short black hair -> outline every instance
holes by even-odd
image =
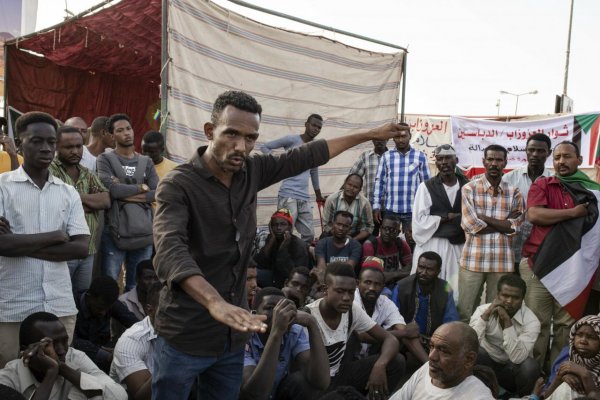
[[[509,273],[501,276],[497,283],[497,289],[498,293],[499,293],[503,285],[519,288],[522,292],[522,296],[525,297],[526,292],[527,288],[525,281],[519,276],[515,274]]]
[[[400,218],[396,215],[389,213],[384,213],[383,217],[382,218],[382,223],[384,219],[385,220],[389,220],[395,223],[400,224],[401,224],[401,222]]]
[[[108,306],[112,305],[117,301],[119,294],[119,288],[117,282],[112,278],[108,276],[99,276],[94,278],[91,283],[87,293],[95,298],[101,299],[104,304]]]
[[[508,152],[506,148],[500,145],[496,144],[491,144],[484,149],[484,157],[488,157],[487,156],[488,151],[498,151],[503,152],[505,160],[507,157]]]
[[[363,177],[360,175],[356,173],[351,173],[345,178],[344,183],[345,184],[351,177],[355,177],[359,178],[361,183],[360,187],[362,190],[363,184]]]
[[[306,121],[307,122],[311,121],[310,120],[310,119],[314,119],[313,118],[318,120],[323,121],[323,119],[321,115],[313,113],[314,114],[309,115]]]
[[[142,275],[143,270],[151,270],[155,272],[152,259],[147,259],[139,262],[136,267],[136,274],[135,279],[136,277],[136,282],[140,280]]]
[[[165,143],[163,134],[161,132],[152,130],[145,133],[142,139],[143,142],[148,143],[155,143],[160,147],[164,147]]]
[[[114,132],[114,124],[120,120],[124,120],[128,121],[131,126],[131,120],[129,116],[123,113],[118,113],[110,116],[106,122],[106,128],[109,133],[113,134]]]
[[[226,91],[218,96],[213,105],[211,116],[211,121],[215,126],[218,124],[220,116],[224,109],[229,105],[241,110],[259,115],[259,119],[262,115],[262,108],[255,98],[248,94],[242,91]]]
[[[552,146],[552,145],[550,137],[548,135],[541,133],[536,133],[528,138],[526,142],[526,148],[530,141],[537,141],[544,142],[547,146],[549,152]]]
[[[329,276],[348,277],[356,279],[355,271],[353,266],[346,262],[337,261],[327,264],[325,277]]]
[[[258,308],[266,296],[278,296],[285,297],[285,296],[282,290],[274,287],[266,287],[261,289],[260,290],[255,296],[253,301],[254,303],[254,309],[258,309]]]
[[[25,132],[30,124],[37,123],[46,123],[52,125],[56,131],[58,129],[58,125],[55,119],[49,114],[44,112],[35,111],[31,112],[28,112],[18,117],[15,123],[15,127],[16,133],[20,135]]]
[[[575,148],[577,158],[578,157],[580,157],[580,149],[578,145],[575,142],[571,141],[562,141],[556,145],[554,149],[561,145],[570,145]]]
[[[340,215],[347,218],[350,218],[351,223],[352,222],[354,218],[353,214],[347,211],[341,210],[335,212],[333,217],[333,221],[335,221],[338,216]]]
[[[310,281],[310,271],[307,267],[299,266],[301,267],[296,267],[291,270],[288,276],[288,279],[291,280],[296,273],[305,277]]]
[[[35,338],[34,335],[35,331],[34,326],[37,322],[55,322],[60,320],[56,315],[46,312],[37,312],[32,314],[31,314],[22,321],[20,326],[19,333],[19,342],[20,348],[26,347],[35,342],[39,340],[39,338]]]
[[[442,260],[441,256],[437,253],[432,251],[427,251],[422,253],[419,257],[419,259],[422,258],[435,261],[439,269],[441,269],[442,265]]]
[[[8,386],[1,384],[0,385],[0,399],[7,400],[26,400],[26,398],[18,391]]]
[[[359,272],[358,277],[359,281],[361,279],[364,272],[367,271],[373,271],[381,274],[382,277],[385,285],[385,276],[384,271],[381,270],[381,269],[369,266],[367,267],[361,267],[360,271]]]
[[[145,298],[145,303],[153,306],[157,306],[159,301],[160,293],[163,287],[163,285],[159,282],[155,282],[147,288]]]
[[[62,135],[65,133],[77,133],[83,138],[79,129],[75,127],[67,125],[64,125],[59,127],[56,131],[56,139],[58,143],[61,139]]]
[[[94,119],[91,125],[90,129],[91,135],[95,137],[99,137],[101,135],[102,131],[103,130],[107,130],[107,122],[109,118],[106,116],[99,116]]]

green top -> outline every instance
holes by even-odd
[[[108,192],[106,188],[101,182],[98,176],[85,167],[77,165],[80,173],[77,182],[74,182],[65,169],[61,161],[55,157],[49,168],[51,174],[69,185],[74,186],[78,193],[83,194],[91,194],[103,192]],[[85,211],[85,218],[90,231],[90,236],[88,254],[92,255],[96,253],[96,238],[98,233],[99,221],[99,211],[93,211],[89,212]]]

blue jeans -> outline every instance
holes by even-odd
[[[150,259],[152,255],[152,245],[147,246],[136,250],[122,250],[117,247],[114,242],[108,228],[104,228],[102,235],[102,240],[100,250],[102,256],[101,265],[101,273],[111,277],[117,281],[123,262],[126,262],[126,282],[125,291],[133,289],[136,285],[135,279],[136,275],[136,268],[138,263],[144,260]]]
[[[244,350],[233,352],[225,351],[220,357],[209,357],[195,356],[180,352],[167,343],[165,339],[159,336],[155,340],[153,357],[154,365],[154,371],[152,375],[152,398],[163,400],[187,400],[195,379],[199,377],[198,394],[200,399],[229,400],[237,400],[242,382]]]
[[[94,263],[95,254],[92,254],[82,259],[75,259],[67,261],[69,269],[72,285],[73,294],[89,289],[92,278],[92,274]]]

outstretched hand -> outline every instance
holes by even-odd
[[[267,326],[264,322],[268,318],[264,315],[258,315],[252,314],[247,310],[230,304],[224,301],[222,301],[209,308],[209,312],[214,319],[228,326],[233,329],[243,332],[266,332]]]
[[[402,125],[397,123],[387,123],[387,124],[380,126],[369,131],[370,137],[371,135],[371,140],[387,140],[399,136],[401,132],[405,132],[410,133],[410,127],[406,125]]]

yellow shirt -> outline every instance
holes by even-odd
[[[163,162],[162,160],[159,164],[155,164],[155,169],[160,180],[161,179],[162,179],[167,173],[175,168],[178,164],[164,157],[163,158]]]
[[[0,151],[0,173],[11,171],[11,159],[9,155],[6,151]],[[17,157],[19,165],[23,165],[23,157],[19,155],[17,155]]]

